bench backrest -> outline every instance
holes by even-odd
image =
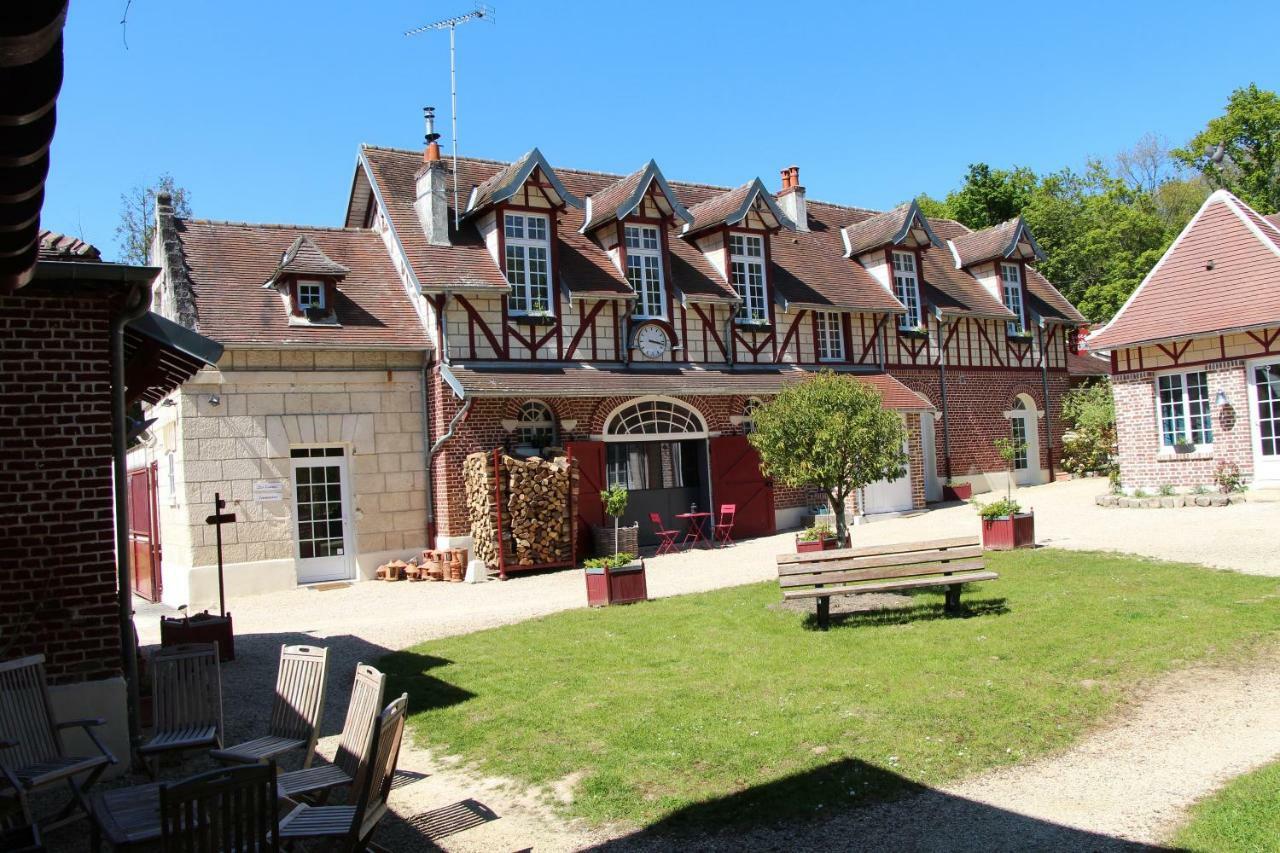
[[[950,572],[974,571],[985,568],[982,549],[977,537],[954,538],[884,546],[852,548],[795,554],[781,554],[777,559],[780,587],[786,588],[811,586],[815,584],[838,584],[895,578],[903,578]]]

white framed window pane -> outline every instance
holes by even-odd
[[[1019,266],[1015,264],[1001,264],[1001,276],[1003,288],[1004,304],[1019,319],[1007,323],[1007,333],[1016,334],[1022,332],[1025,326],[1025,321],[1022,302],[1021,275]]]
[[[843,336],[839,314],[828,312],[821,312],[816,315],[818,332],[818,356],[820,360],[840,360],[844,358]]]
[[[1186,374],[1185,378],[1188,422],[1191,442],[1200,445],[1212,444],[1213,436],[1207,377],[1205,371]]]
[[[299,293],[298,300],[299,304],[303,309],[312,308],[323,308],[323,286],[316,283],[301,283],[299,286]]]
[[[528,216],[526,220],[527,239],[542,241],[546,241],[548,234],[547,230],[548,226],[546,218],[539,216]]]
[[[524,238],[524,217],[517,214],[505,214],[505,233],[508,238]]]
[[[1177,442],[1178,438],[1185,435],[1186,431],[1184,416],[1182,375],[1168,375],[1159,377],[1158,381],[1161,439],[1163,447],[1173,447]]]

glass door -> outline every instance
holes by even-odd
[[[320,447],[316,448],[295,448],[291,452],[293,462],[299,583],[351,579],[352,556],[347,468],[343,447]]]
[[[1254,481],[1280,482],[1280,361],[1267,363],[1255,363],[1249,370],[1251,406],[1254,414],[1253,435],[1255,470]]]

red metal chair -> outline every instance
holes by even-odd
[[[660,515],[655,512],[649,514],[650,521],[656,527],[654,531],[661,541],[654,556],[678,551],[676,539],[679,534],[678,530],[666,529]]]
[[[734,519],[736,512],[736,504],[725,504],[721,506],[719,519],[714,526],[713,537],[720,547],[734,544],[731,534],[734,524]]]

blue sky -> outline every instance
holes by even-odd
[[[496,24],[472,23],[459,29],[460,153],[509,160],[536,144],[554,164],[626,173],[654,156],[669,178],[735,185],[757,175],[776,188],[779,168],[796,162],[811,198],[884,208],[924,191],[939,196],[956,185],[970,162],[1050,170],[1121,151],[1150,130],[1181,144],[1221,110],[1231,89],[1250,83],[1280,89],[1274,42],[1280,18],[1276,4],[1076,3],[948,3],[732,2],[563,3],[497,0]],[[403,30],[469,9],[469,0],[380,0],[373,2],[322,0],[133,0],[124,49],[119,22],[126,0],[82,0],[72,3],[66,33],[67,64],[43,226],[84,237],[114,258],[120,192],[169,172],[190,191],[197,217],[339,225],[359,143],[414,148],[421,146],[421,106],[436,104],[447,140],[449,94],[447,33],[402,37]]]

